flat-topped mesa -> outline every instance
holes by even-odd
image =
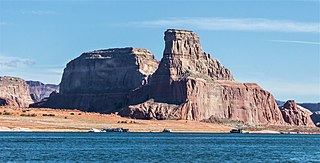
[[[153,55],[147,49],[127,47],[128,48],[115,48],[102,50],[98,50],[82,53],[81,56],[68,63],[64,71],[61,83],[60,93],[64,94],[67,93],[95,93],[120,92],[127,92],[141,85],[147,84],[148,78],[158,67],[158,61],[155,60]]]
[[[87,59],[91,59],[109,57],[124,57],[123,55],[131,56],[130,55],[146,58],[150,59],[154,59],[154,57],[150,52],[149,50],[142,48],[124,47],[126,48],[112,48],[108,49],[96,50],[90,52],[86,52],[81,55],[83,55],[87,57]]]
[[[192,32],[193,31],[182,30],[172,29],[168,29],[165,33],[165,38],[164,36],[165,44],[164,57],[167,56],[171,56],[173,55],[185,57],[203,57],[203,53],[199,38],[196,33]]]
[[[64,70],[63,76],[60,85],[60,92],[51,94],[47,101],[42,104],[37,105],[33,105],[33,107],[44,107],[61,108],[78,109],[86,111],[93,111],[103,113],[108,113],[115,112],[125,105],[129,92],[144,85],[148,84],[150,75],[154,73],[157,68],[159,63],[147,49],[127,47],[129,48],[117,48],[98,50],[82,53],[79,57],[69,62]]]

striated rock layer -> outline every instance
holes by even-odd
[[[45,84],[41,82],[37,81],[27,81],[25,82],[29,85],[28,86],[30,94],[31,97],[34,102],[39,102],[45,98],[49,97],[52,92],[59,92],[59,85],[51,84]]]
[[[63,108],[78,109],[86,111],[94,111],[104,113],[109,113],[114,112],[125,106],[129,92],[144,85],[148,84],[150,75],[158,68],[158,61],[155,60],[153,55],[147,49],[133,48],[113,48],[115,49],[98,50],[84,53],[79,57],[69,62],[64,70],[59,93],[53,93],[47,101],[31,105],[33,107],[40,107]]]
[[[23,79],[15,77],[3,76],[5,77],[0,77],[0,106],[7,106],[22,107],[26,107],[33,102],[30,96],[27,84],[26,83]]]
[[[304,123],[296,123],[284,119],[280,110],[277,105],[273,95],[254,83],[240,83],[235,81],[230,71],[217,60],[212,58],[210,54],[203,52],[200,42],[199,37],[192,31],[170,29],[165,32],[165,46],[163,57],[159,63],[149,51],[145,49],[129,48],[123,48],[100,50],[84,53],[79,57],[68,63],[64,71],[60,87],[60,93],[51,93],[50,98],[30,106],[37,107],[68,108],[105,113],[119,112],[120,115],[140,119],[189,119],[187,120],[223,119],[256,125],[262,124],[271,125],[300,125],[309,126],[309,120],[300,120]],[[294,114],[286,114],[291,119],[302,119],[306,116],[297,116]]]
[[[178,30],[170,29],[165,32],[165,50],[161,61],[157,70],[152,77],[149,84],[138,89],[130,93],[129,98],[129,102],[130,106],[123,108],[119,113],[123,116],[127,116],[135,118],[156,119],[181,119],[198,120],[207,119],[213,116],[222,119],[228,119],[250,124],[284,124],[282,116],[273,96],[268,92],[264,90],[256,84],[250,83],[239,83],[235,81],[230,71],[219,62],[208,54],[203,52],[198,36],[194,32],[183,30]]]
[[[315,125],[312,120],[310,116],[313,113],[308,113],[311,111],[307,111],[309,110],[299,108],[297,104],[296,104],[294,100],[288,100],[283,106],[281,109],[281,112],[285,121],[286,122],[292,125],[301,126],[305,126],[314,127]]]

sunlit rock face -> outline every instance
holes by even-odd
[[[280,111],[276,104],[274,97],[269,92],[264,90],[256,84],[252,83],[240,83],[235,81],[230,71],[226,68],[217,60],[212,58],[210,54],[203,52],[198,36],[192,31],[170,29],[165,32],[165,48],[163,56],[158,68],[148,84],[130,93],[129,98],[129,106],[124,108],[120,112],[121,115],[135,118],[154,119],[181,119],[200,120],[209,118],[213,116],[222,119],[228,119],[250,124],[285,124]]]
[[[284,121],[292,125],[299,126],[307,126],[314,127],[315,125],[310,116],[313,113],[309,113],[310,111],[299,108],[299,107],[295,102],[294,100],[288,100],[281,108],[282,116],[283,114]]]
[[[29,93],[28,86],[24,80],[20,78],[15,77],[3,76],[5,77],[0,77],[0,106],[4,106],[21,107],[27,107],[33,102],[31,98]]]

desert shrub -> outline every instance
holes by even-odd
[[[34,117],[36,117],[38,115],[34,113],[32,114],[20,114],[20,116]]]
[[[78,113],[78,115],[81,115],[81,113]]]
[[[74,113],[70,113],[70,115],[76,115]]]
[[[55,114],[42,114],[42,116],[55,116]]]
[[[12,113],[8,112],[5,111],[3,114],[4,115],[12,115]]]
[[[132,121],[119,121],[116,123],[136,123],[138,122]]]

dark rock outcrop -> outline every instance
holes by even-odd
[[[138,89],[130,93],[129,98],[129,102],[130,106],[125,108],[120,111],[120,115],[138,118],[145,114],[145,118],[154,119],[183,119],[198,120],[207,119],[213,116],[222,119],[229,119],[251,124],[283,124],[284,122],[281,113],[276,104],[274,97],[268,92],[264,90],[256,84],[246,83],[244,84],[234,81],[231,72],[215,59],[210,57],[210,54],[204,53],[200,44],[199,38],[194,32],[182,30],[174,30],[170,29],[165,32],[165,50],[161,61],[157,70],[152,77],[149,84]]]
[[[150,75],[154,73],[158,66],[158,62],[148,50],[139,48],[113,48],[115,49],[98,50],[84,53],[79,57],[69,62],[65,68],[60,86],[60,92],[51,94],[49,98],[44,102],[42,102],[32,105],[32,107],[40,107],[63,108],[78,109],[86,111],[92,111],[104,113],[109,113],[117,111],[124,106],[125,106],[129,92],[142,86],[148,84]]]
[[[32,103],[32,100],[29,93],[28,87],[26,83],[23,79],[15,77],[3,76],[5,77],[0,77],[0,106],[4,106],[21,107],[28,107],[28,105]]]
[[[318,112],[314,112],[311,116],[311,118],[314,123],[317,127],[320,127],[320,111],[316,111]]]
[[[30,94],[31,97],[34,102],[39,102],[45,98],[49,97],[52,92],[58,92],[59,90],[59,85],[51,84],[43,84],[42,82],[38,81],[26,81],[26,82],[28,85],[29,90]]]
[[[281,109],[281,112],[285,121],[286,122],[292,125],[301,126],[305,126],[314,127],[314,124],[310,116],[311,113],[308,110],[299,108],[299,107],[295,102],[294,100],[288,100],[283,106]]]

